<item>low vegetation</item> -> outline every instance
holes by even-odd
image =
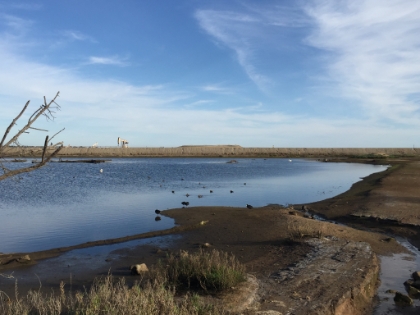
[[[288,240],[294,242],[302,240],[306,238],[317,238],[321,239],[325,234],[325,229],[324,225],[317,225],[315,229],[311,224],[307,223],[297,222],[290,222],[288,225]]]
[[[240,282],[244,281],[246,277],[245,272],[245,268],[234,256],[224,252],[220,252],[216,250],[208,251],[201,250],[193,254],[183,251],[176,255],[170,254],[165,261],[160,263],[157,269],[155,278],[165,279],[167,285],[187,289],[201,289],[207,292],[215,292],[225,290],[235,286]]]
[[[209,252],[203,251],[193,254],[181,252],[177,255],[168,255],[167,259],[159,263],[157,267],[152,269],[148,280],[143,279],[140,283],[129,287],[125,282],[124,278],[117,280],[110,275],[104,278],[95,280],[90,289],[83,292],[79,291],[73,294],[70,290],[66,290],[64,282],[60,284],[59,292],[52,292],[49,296],[38,291],[30,291],[25,297],[20,297],[16,288],[15,297],[10,297],[0,290],[0,314],[9,315],[89,315],[99,314],[126,315],[142,314],[146,315],[159,314],[173,314],[180,315],[195,314],[199,315],[210,314],[218,315],[226,313],[220,305],[214,305],[206,304],[200,296],[193,290],[181,295],[175,293],[179,288],[194,289],[216,292],[230,288],[239,282],[245,280],[245,268],[231,255],[213,250]]]
[[[261,147],[257,148],[234,146],[207,146],[182,147],[133,147],[121,149],[122,148],[102,147],[96,147],[66,146],[59,152],[58,156],[63,157],[120,157],[124,156],[131,157],[183,157],[194,156],[232,158],[248,157],[259,158],[316,158],[321,159],[348,158],[371,159],[381,159],[395,157],[418,157],[420,153],[420,149],[412,148],[273,148]],[[40,157],[41,155],[39,148],[33,147],[20,147],[16,148],[12,147],[7,150],[2,157],[14,157],[18,156],[33,157]]]

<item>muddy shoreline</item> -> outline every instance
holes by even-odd
[[[330,220],[334,220],[338,222],[364,230],[371,230],[403,237],[407,239],[420,250],[420,197],[418,194],[418,187],[420,187],[420,161],[394,160],[386,160],[390,167],[383,172],[372,174],[361,181],[354,184],[351,189],[342,194],[332,198],[313,203],[309,207],[311,212],[321,215]]]
[[[345,244],[352,244],[350,252],[356,250],[358,243],[365,244],[356,260],[334,266],[332,269],[342,271],[332,273],[330,278],[318,278],[319,288],[335,281],[340,281],[340,289],[335,287],[334,294],[338,292],[344,296],[350,292],[361,292],[356,298],[350,298],[339,301],[332,296],[317,297],[317,300],[335,304],[338,310],[340,305],[351,305],[354,312],[361,314],[369,314],[378,270],[376,256],[407,251],[389,235],[405,236],[411,243],[420,249],[420,199],[417,195],[415,188],[420,186],[420,163],[415,159],[362,159],[335,158],[328,161],[342,161],[392,165],[386,171],[370,175],[352,186],[350,190],[336,197],[307,205],[295,205],[289,208],[274,205],[250,210],[241,208],[221,207],[204,207],[166,210],[161,213],[175,219],[176,228],[131,236],[124,238],[87,243],[74,246],[33,253],[0,254],[0,273],[30,274],[37,262],[50,271],[43,280],[45,289],[57,288],[64,277],[63,272],[53,271],[64,267],[55,265],[52,258],[76,249],[107,245],[137,239],[176,234],[180,237],[172,241],[168,249],[157,246],[139,246],[133,249],[119,249],[117,253],[110,253],[106,262],[99,267],[73,275],[73,284],[75,288],[87,285],[97,276],[111,272],[116,275],[130,278],[127,266],[133,263],[142,263],[153,264],[167,251],[187,250],[194,251],[207,242],[211,248],[232,252],[246,265],[249,272],[258,279],[260,288],[252,307],[248,309],[250,315],[259,310],[274,310],[285,313],[287,307],[296,307],[296,298],[303,305],[312,305],[317,292],[299,286],[300,297],[281,296],[270,292],[277,292],[280,282],[270,275],[283,272],[309,255],[317,247],[306,242],[306,236],[312,236],[321,242],[318,247],[330,250],[336,246],[336,252],[327,253],[318,263],[322,265],[340,252]],[[293,281],[281,282],[282,292],[296,292],[296,282],[312,281],[313,275],[306,276],[297,274]],[[351,268],[358,262],[370,266],[370,268],[359,268],[363,271],[359,278],[340,280],[340,274],[352,273]],[[319,215],[346,226],[311,219],[310,213]],[[21,292],[35,287],[35,282],[27,282],[19,280]],[[14,290],[14,281],[2,281],[0,290]],[[291,241],[290,235],[297,229],[303,234],[307,234],[304,238]],[[269,302],[280,298],[283,302],[276,306]],[[363,282],[368,290],[359,287]],[[22,259],[27,254],[31,260]],[[301,308],[301,314],[305,314],[305,308]],[[69,268],[65,273],[74,272]],[[318,252],[321,258],[323,252]],[[399,211],[402,207],[406,211]]]

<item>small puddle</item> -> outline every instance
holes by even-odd
[[[411,278],[412,273],[420,270],[420,252],[406,240],[401,238],[397,238],[398,242],[409,250],[412,254],[395,254],[391,256],[380,256],[381,269],[380,274],[380,280],[381,282],[377,292],[377,296],[379,300],[379,304],[375,308],[373,315],[396,314],[420,314],[420,298],[413,299],[414,305],[410,307],[402,307],[395,305],[394,298],[395,294],[391,293],[386,293],[387,290],[395,290],[404,294],[408,294],[404,285],[405,281]]]
[[[69,251],[59,256],[40,261],[39,263],[28,268],[17,269],[12,272],[4,273],[10,277],[0,277],[0,286],[2,291],[13,295],[15,280],[21,285],[35,289],[39,288],[41,283],[45,288],[51,283],[58,283],[61,279],[68,283],[76,275],[80,277],[83,275],[100,275],[100,270],[106,271],[110,264],[106,259],[115,260],[119,258],[121,249],[127,250],[134,249],[139,246],[147,245],[162,248],[168,248],[173,241],[177,240],[181,236],[175,235],[162,236],[144,239],[139,239],[126,242],[109,245],[97,246]]]

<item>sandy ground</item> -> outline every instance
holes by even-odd
[[[388,234],[401,235],[409,238],[416,246],[420,246],[420,229],[418,225],[420,210],[419,186],[420,182],[420,164],[416,161],[393,161],[393,167],[384,172],[371,175],[353,186],[351,190],[334,198],[305,206],[312,213],[320,213],[337,223],[322,222],[306,216],[308,211],[300,211],[302,204],[286,209],[280,206],[272,206],[251,209],[224,207],[205,207],[167,210],[162,213],[176,219],[177,229],[158,233],[176,235],[169,244],[120,249],[99,258],[91,257],[90,263],[80,263],[66,260],[48,259],[33,265],[36,260],[61,254],[76,247],[36,253],[29,253],[31,261],[24,261],[23,254],[0,256],[0,273],[14,275],[13,279],[0,278],[0,290],[13,293],[15,279],[19,279],[19,289],[23,295],[28,289],[39,289],[38,277],[41,273],[43,289],[57,288],[60,281],[69,282],[69,273],[74,290],[90,284],[94,277],[110,272],[117,276],[127,277],[128,282],[136,280],[129,272],[128,268],[131,264],[144,262],[151,266],[168,251],[187,250],[196,251],[206,243],[211,245],[205,250],[216,249],[231,252],[245,264],[248,272],[255,280],[255,288],[245,290],[247,296],[251,295],[252,299],[241,298],[241,293],[236,293],[236,298],[231,295],[225,301],[238,301],[232,308],[246,314],[285,314],[293,309],[294,314],[330,314],[333,308],[336,314],[370,314],[372,297],[375,291],[378,263],[376,256],[406,251]],[[93,242],[80,246],[85,247],[100,245]],[[100,259],[102,263],[96,263],[94,259]],[[342,226],[339,222],[345,223],[349,226]],[[40,273],[35,277],[34,271]]]

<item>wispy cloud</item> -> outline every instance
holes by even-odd
[[[195,16],[201,28],[207,32],[217,43],[232,50],[234,52],[236,59],[246,74],[257,86],[261,91],[266,92],[275,86],[275,80],[262,67],[271,68],[266,65],[266,61],[263,56],[264,52],[270,51],[270,54],[277,53],[282,49],[290,44],[285,36],[287,29],[294,28],[300,28],[309,25],[310,20],[304,13],[302,8],[293,3],[288,4],[288,6],[275,4],[276,2],[266,5],[260,4],[256,5],[248,2],[242,2],[236,11],[210,10],[196,10]],[[278,60],[280,64],[282,60]],[[271,65],[275,67],[279,65]],[[293,39],[299,41],[299,39]]]
[[[20,35],[24,33],[30,28],[33,23],[33,21],[26,19],[21,18],[17,16],[8,14],[0,14],[0,23],[3,24],[6,30],[7,34],[14,34],[15,36]]]
[[[251,38],[256,35],[255,33],[258,27],[261,22],[259,18],[246,13],[242,13],[225,11],[203,10],[199,10],[194,14],[202,28],[219,42],[235,52],[237,60],[251,80],[261,89],[265,89],[270,82],[269,78],[259,72],[252,61],[254,48],[251,42]]]
[[[309,20],[307,16],[303,13],[301,7],[297,4],[300,2],[297,1],[293,2],[288,2],[287,5],[273,3],[266,5],[260,3],[256,4],[252,2],[250,3],[242,2],[243,6],[258,16],[264,24],[283,27],[303,27],[308,26]]]
[[[82,33],[83,32],[72,30],[67,30],[62,32],[62,34],[66,37],[71,40],[82,41],[94,41],[92,37]]]
[[[215,85],[206,85],[201,88],[201,89],[205,91],[213,92],[217,92],[224,91],[225,89],[219,86]]]
[[[312,20],[315,28],[312,33],[307,39],[307,43],[325,51],[329,55],[325,59],[329,82],[338,85],[343,95],[357,100],[372,117],[387,119],[403,124],[418,124],[420,116],[419,92],[420,88],[420,25],[420,2],[411,0],[391,0],[380,2],[374,0],[358,1],[347,0],[339,1],[329,0],[325,1],[315,1],[305,7],[305,11]]]
[[[197,100],[199,101],[195,101],[191,103],[189,103],[184,105],[185,108],[192,108],[206,105],[216,102],[213,100]]]
[[[122,58],[118,56],[105,57],[91,56],[90,58],[89,56],[88,64],[94,64],[109,65],[124,66],[128,65],[126,58]]]
[[[229,87],[223,86],[226,84],[208,84],[200,87],[201,90],[207,92],[212,92],[222,94],[227,94],[232,93],[232,89]]]
[[[47,44],[46,45],[48,44],[49,48],[54,49],[66,49],[66,47],[71,47],[71,45],[75,42],[80,42],[97,43],[97,41],[92,37],[86,34],[76,30],[60,30],[58,31],[54,31],[54,36],[53,34],[54,41],[50,41],[46,40]]]

